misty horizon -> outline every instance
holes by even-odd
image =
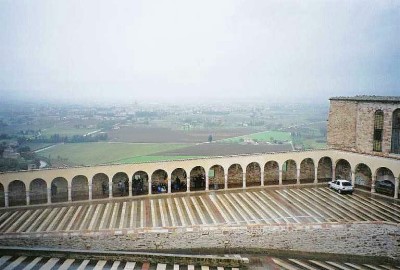
[[[122,1],[116,5],[106,1],[7,1],[0,1],[0,93],[3,100],[20,101],[78,103],[186,102],[204,103],[234,101],[251,101],[275,103],[283,102],[328,103],[330,97],[364,95],[398,96],[400,86],[400,3],[391,1],[334,1],[330,2],[306,1],[227,1],[190,3],[185,1],[162,2]]]

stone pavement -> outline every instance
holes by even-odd
[[[27,270],[32,270],[36,269],[43,270],[53,269],[64,270],[72,269],[81,270],[87,269],[98,270],[149,270],[183,270],[181,269],[194,270],[198,269],[205,270],[239,270],[239,268],[213,267],[205,266],[183,265],[175,264],[171,265],[167,264],[159,263],[139,262],[125,261],[99,260],[62,258],[42,257],[11,256],[2,256],[0,259],[0,268],[6,270],[20,269]]]
[[[395,200],[384,200],[356,190],[353,195],[340,195],[326,187],[316,186],[304,188],[280,188],[276,189],[260,188],[244,190],[223,191],[186,195],[179,194],[154,197],[150,196],[133,199],[122,198],[118,199],[43,206],[34,206],[22,208],[0,210],[0,234],[47,232],[96,231],[112,229],[126,229],[135,230],[214,225],[279,224],[342,222],[377,221],[386,221],[400,224],[400,203]]]

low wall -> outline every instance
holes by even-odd
[[[44,233],[32,233],[6,234],[0,235],[0,241],[3,246],[14,246],[60,248],[95,250],[123,250],[127,251],[150,250],[180,250],[189,252],[198,249],[204,250],[203,254],[208,251],[223,250],[227,253],[238,250],[242,254],[248,252],[261,252],[267,250],[286,250],[304,252],[313,252],[339,254],[350,254],[368,256],[387,257],[400,261],[400,224],[384,222],[358,222],[356,223],[290,224],[266,225],[228,226],[209,226],[161,229],[139,230],[108,230],[92,232]]]

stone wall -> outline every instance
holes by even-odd
[[[391,141],[392,125],[393,111],[400,107],[400,104],[388,103],[359,103],[358,107],[357,130],[357,147],[358,151],[363,152],[369,153],[373,152],[373,144],[374,122],[374,118],[376,110],[382,110],[384,114],[383,136],[382,141],[382,153],[390,153],[391,149]]]
[[[331,100],[329,114],[328,118],[327,137],[327,142],[328,146],[338,149],[355,150],[356,146],[356,133],[357,111],[357,102],[353,101],[345,101]]]
[[[400,224],[381,222],[359,222],[355,223],[290,224],[233,226],[206,226],[196,227],[143,230],[111,230],[95,232],[47,233],[9,234],[0,236],[0,240],[3,246],[15,246],[53,248],[59,247],[76,249],[101,250],[124,250],[128,251],[139,250],[168,250],[172,249],[189,251],[193,249],[203,249],[204,253],[220,250],[228,251],[237,250],[241,253],[270,250],[286,250],[304,252],[312,252],[387,257],[400,260]]]
[[[400,107],[399,103],[364,102],[336,100],[331,100],[328,123],[327,143],[329,147],[346,150],[351,150],[366,153],[373,153],[374,118],[376,110],[382,110],[384,114],[384,120],[382,144],[382,153],[390,153],[391,149],[392,121],[394,111]]]

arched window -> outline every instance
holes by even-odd
[[[379,110],[375,112],[374,121],[373,149],[373,151],[381,152],[382,150],[383,129],[384,116],[383,111]]]
[[[391,152],[393,153],[400,154],[400,109],[396,109],[393,113],[392,126],[392,137]]]

